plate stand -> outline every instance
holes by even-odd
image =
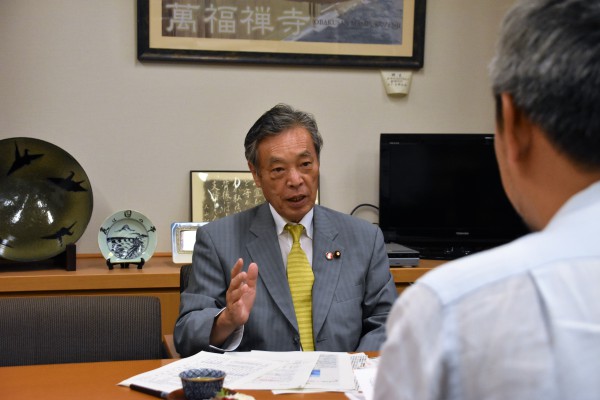
[[[76,244],[67,244],[63,252],[55,256],[48,259],[35,261],[14,261],[0,258],[0,267],[8,266],[13,267],[20,267],[24,266],[31,267],[63,267],[68,271],[76,271]]]
[[[140,258],[140,262],[121,262],[113,263],[110,259],[106,259],[106,263],[108,267],[109,270],[113,270],[114,266],[116,265],[120,265],[121,269],[127,269],[129,268],[129,264],[132,264],[137,265],[137,269],[142,269],[145,262],[144,258]]]

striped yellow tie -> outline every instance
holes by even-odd
[[[304,227],[301,225],[292,225],[288,224],[285,228],[293,236],[293,243],[287,261],[287,274],[299,330],[301,344],[304,351],[314,351],[314,346],[312,322],[312,290],[314,279],[312,269],[305,252],[301,248],[299,239]]]

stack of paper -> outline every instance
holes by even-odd
[[[346,392],[358,390],[353,371],[353,366],[363,367],[367,358],[363,353],[353,354],[334,352],[272,352],[255,351],[251,352],[236,352],[221,354],[201,352],[193,356],[176,361],[154,370],[134,376],[119,383],[123,386],[134,385],[163,392],[171,392],[182,387],[179,373],[187,369],[200,368],[220,369],[226,372],[224,387],[235,390],[272,390],[276,393],[337,391]]]

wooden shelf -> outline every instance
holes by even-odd
[[[110,290],[115,289],[146,289],[151,288],[174,289],[179,290],[179,275],[180,265],[173,263],[170,257],[153,257],[146,263],[142,269],[117,267],[113,270],[109,270],[103,258],[78,258],[76,271],[69,271],[58,269],[38,269],[23,267],[22,271],[15,268],[8,270],[0,270],[0,293],[51,291]]]
[[[112,270],[108,269],[104,259],[99,256],[77,258],[77,267],[75,271],[67,271],[63,269],[45,269],[38,267],[12,267],[0,268],[0,297],[46,296],[71,295],[146,295],[159,297],[161,301],[161,312],[163,327],[163,334],[172,334],[175,322],[178,316],[180,299],[179,287],[180,283],[179,276],[181,265],[173,263],[170,255],[152,257],[140,270],[135,267],[125,268],[116,267]],[[428,271],[443,263],[443,261],[421,260],[418,267],[390,268],[399,293]]]
[[[109,270],[104,259],[99,256],[94,257],[77,258],[77,267],[75,271],[67,271],[63,269],[47,269],[29,266],[0,268],[0,297],[48,296],[71,295],[145,295],[158,297],[161,301],[161,313],[163,334],[172,334],[179,310],[179,279],[180,265],[173,263],[170,256],[154,256],[140,270],[135,267],[123,268],[116,266],[113,270]]]
[[[390,268],[398,293],[400,293],[424,274],[428,272],[432,269],[446,262],[442,260],[431,260],[421,259],[418,266],[412,267],[398,267]]]

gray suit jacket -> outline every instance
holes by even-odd
[[[259,272],[255,302],[248,321],[244,326],[244,335],[237,351],[263,350],[274,351],[290,351],[299,349],[299,335],[292,301],[273,219],[267,203],[252,209],[212,222],[198,229],[193,257],[193,269],[187,289],[181,295],[180,314],[175,326],[174,339],[177,350],[184,357],[203,351],[215,351],[209,345],[209,338],[215,316],[225,305],[225,294],[231,278],[231,269],[239,257],[244,259],[244,271],[252,261],[257,263]],[[313,289],[313,328],[316,351],[378,351],[385,338],[385,322],[397,294],[390,270],[382,233],[378,227],[366,221],[317,205],[314,210],[313,229],[313,255],[312,266],[315,277]],[[326,253],[340,250],[341,256],[330,260],[326,258]]]

